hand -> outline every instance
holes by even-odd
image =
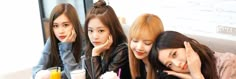
[[[177,77],[181,79],[192,79],[191,75],[188,73],[181,73],[173,71],[163,71],[169,74],[167,75],[172,75]]]
[[[186,56],[188,68],[193,79],[201,79],[203,77],[204,78],[201,72],[201,62],[198,54],[195,52],[194,51],[191,46],[189,42],[184,42],[186,53],[185,51],[186,55]]]
[[[47,70],[40,70],[40,71],[36,73],[35,78],[36,79],[49,79],[50,77],[50,72]]]
[[[109,49],[113,42],[112,36],[110,34],[108,39],[104,44],[94,47],[92,51],[92,56],[100,56],[101,53],[106,50]]]
[[[72,30],[66,37],[62,42],[67,42],[71,43],[75,42],[77,34],[76,36],[76,33],[74,29],[72,29]]]

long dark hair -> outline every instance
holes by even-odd
[[[61,66],[62,64],[62,62],[60,58],[59,51],[58,43],[60,42],[56,37],[53,31],[53,23],[56,18],[63,14],[67,17],[72,24],[77,36],[76,37],[75,43],[74,41],[72,45],[72,50],[74,57],[75,58],[77,63],[81,60],[80,59],[82,48],[82,38],[83,32],[80,22],[78,18],[79,18],[75,8],[70,4],[68,3],[61,3],[63,4],[58,4],[58,5],[54,7],[51,13],[49,21],[50,35],[51,46],[50,49],[49,62],[48,62],[46,67]]]
[[[184,43],[183,45],[184,41],[185,41],[189,42],[194,51],[197,52],[198,56],[199,55],[202,65],[201,63],[201,71],[205,79],[219,79],[218,74],[217,76],[216,63],[216,58],[214,56],[214,51],[213,51],[209,48],[206,46],[201,44],[195,40],[184,35],[180,33],[173,31],[164,31],[166,32],[162,32],[157,38],[156,42],[152,48],[149,60],[150,60],[155,70],[160,70],[158,71],[167,70],[171,70],[161,63],[158,57],[158,51],[163,49],[174,48],[185,48]]]
[[[97,1],[99,2],[94,3],[93,7],[90,8],[90,10],[87,15],[85,23],[85,28],[84,28],[86,37],[85,35],[87,41],[86,42],[86,57],[91,57],[91,53],[94,46],[92,44],[89,40],[90,40],[88,36],[88,23],[89,23],[91,19],[96,18],[98,18],[104,25],[108,27],[112,36],[113,43],[112,44],[109,50],[106,51],[109,53],[105,53],[105,55],[103,56],[109,56],[110,53],[108,52],[112,52],[113,49],[119,44],[124,43],[122,42],[127,42],[127,39],[124,32],[118,19],[112,7],[108,5],[106,5],[106,2],[102,0]],[[106,57],[104,58],[107,59]]]

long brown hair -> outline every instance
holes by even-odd
[[[94,46],[92,44],[89,40],[88,33],[88,23],[89,23],[91,19],[98,18],[103,24],[109,28],[110,32],[110,33],[112,36],[113,43],[112,44],[109,50],[107,52],[109,53],[105,53],[105,58],[103,59],[107,59],[107,57],[111,55],[108,55],[111,53],[108,52],[113,52],[112,51],[117,45],[122,43],[127,42],[127,38],[126,37],[119,21],[116,14],[115,13],[112,7],[108,5],[106,5],[106,2],[102,0],[97,1],[99,2],[94,3],[94,4],[90,9],[90,10],[87,15],[86,18],[85,22],[85,26],[84,31],[85,29],[85,35],[86,35],[85,37],[87,41],[86,42],[86,57],[91,57],[91,53]]]
[[[75,58],[77,63],[81,60],[80,59],[82,48],[82,38],[83,32],[80,22],[78,18],[79,18],[77,14],[76,10],[71,4],[67,3],[61,3],[54,7],[51,13],[49,21],[50,35],[51,46],[50,49],[49,62],[48,62],[46,67],[49,68],[47,67],[57,66],[61,66],[62,64],[62,62],[60,58],[59,51],[58,43],[60,42],[56,37],[53,31],[53,23],[56,18],[63,14],[67,17],[72,24],[77,36],[76,37],[75,43],[74,41],[72,45],[72,50],[74,57]]]
[[[149,60],[152,60],[151,63],[156,71],[157,69],[161,71],[166,69],[169,70],[171,70],[161,63],[158,57],[159,54],[158,51],[163,49],[174,48],[185,48],[183,42],[184,44],[184,40],[185,41],[189,42],[194,51],[199,55],[201,62],[201,71],[205,79],[219,79],[219,77],[217,75],[216,63],[216,59],[213,54],[214,54],[214,51],[213,51],[209,48],[206,46],[201,44],[195,40],[184,35],[178,32],[172,31],[166,31],[162,33],[157,37],[157,38],[156,42],[152,49],[154,49],[151,52]]]
[[[129,31],[129,40],[128,44],[129,54],[129,62],[131,74],[132,75],[132,79],[136,79],[134,78],[142,76],[140,74],[140,64],[139,60],[135,57],[133,52],[130,47],[131,40],[134,38],[139,38],[142,33],[147,33],[150,35],[146,37],[151,37],[153,40],[154,42],[156,38],[162,31],[164,31],[163,25],[161,19],[157,16],[153,14],[144,14],[140,16],[133,22],[133,23]],[[154,72],[151,73],[153,74],[147,74],[147,78],[149,79],[152,78],[150,79],[154,79],[156,78],[152,76],[154,76]]]

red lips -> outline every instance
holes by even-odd
[[[100,44],[100,42],[91,42],[96,45]]]
[[[182,68],[182,70],[184,70],[188,68],[188,67],[187,63],[185,63]]]
[[[144,54],[145,53],[139,52],[136,53],[140,56]]]
[[[60,39],[63,39],[67,36],[59,36]]]

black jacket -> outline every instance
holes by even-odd
[[[108,57],[108,60],[105,60],[100,57],[102,56],[97,56],[89,58],[86,58],[85,63],[86,75],[86,79],[99,79],[99,77],[103,74],[108,71],[113,71],[118,73],[119,68],[121,68],[121,78],[119,79],[131,79],[131,76],[129,66],[128,51],[128,47],[126,43],[121,43],[123,44],[120,44],[116,47],[115,48],[111,53],[112,54],[108,54],[111,56],[104,56],[103,58],[107,58]]]
[[[145,69],[145,65],[140,59],[140,69],[139,67],[140,71],[140,76],[139,76],[134,79],[146,79],[146,77],[147,73]]]

